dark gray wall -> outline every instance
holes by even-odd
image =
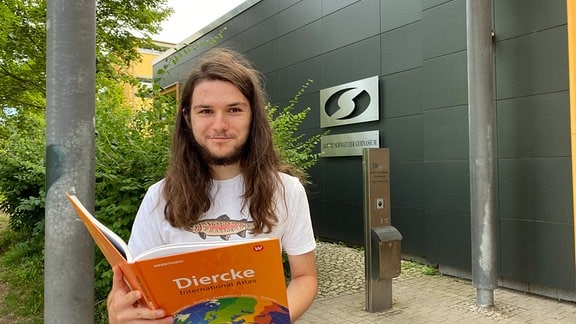
[[[381,129],[381,147],[391,148],[391,170],[392,223],[403,234],[402,249],[404,254],[423,257],[431,262],[466,270],[471,270],[469,165],[467,95],[465,0],[264,0],[219,26],[227,28],[217,45],[232,47],[246,54],[266,76],[266,88],[273,103],[282,104],[292,98],[308,78],[314,81],[301,98],[297,110],[310,106],[312,111],[302,128],[304,133],[315,134],[319,132],[320,89],[376,75],[380,76],[381,121],[331,128],[331,134]],[[567,61],[565,0],[494,0],[496,117],[500,273],[504,278],[574,291],[574,255]],[[316,233],[320,238],[363,245],[362,170],[360,157],[323,158],[311,171],[310,203]],[[182,53],[164,84],[184,80],[194,57],[209,47],[196,46],[217,34],[217,28],[189,47],[190,52]]]
[[[502,275],[529,282],[537,282],[547,286],[560,287],[574,287],[574,245],[571,173],[570,130],[568,79],[566,14],[565,1],[495,1],[495,25],[497,33],[496,52],[496,87],[498,124],[499,212],[500,219]]]

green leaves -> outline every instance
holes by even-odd
[[[282,160],[286,164],[295,166],[305,174],[308,169],[316,163],[319,157],[319,153],[313,153],[323,134],[318,134],[306,137],[303,133],[299,133],[302,122],[304,121],[311,109],[310,106],[294,114],[294,109],[300,98],[307,88],[313,81],[308,79],[307,81],[290,101],[287,106],[280,108],[276,106],[268,106],[269,117],[273,131],[274,142],[277,150]]]
[[[4,159],[0,166],[0,209],[10,215],[10,227],[15,230],[33,233],[38,229],[37,224],[43,219],[44,211],[44,194],[45,182],[44,153],[45,146],[44,133],[38,134],[38,129],[34,128],[22,131],[14,127],[8,127],[0,147],[0,153]],[[33,126],[35,122],[27,120],[28,125]]]
[[[46,0],[3,0],[0,5],[0,108],[11,107],[42,112],[45,108],[46,60]],[[150,36],[160,31],[160,23],[170,15],[173,10],[166,7],[166,0],[98,0],[96,4],[96,51],[97,57],[96,68],[98,72],[112,78],[125,78],[129,76],[120,74],[116,67],[125,66],[138,59],[137,48],[154,48]]]

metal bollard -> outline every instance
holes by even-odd
[[[391,225],[390,208],[389,155],[389,149],[365,149],[363,155],[365,210],[365,267],[366,289],[366,311],[371,312],[379,312],[392,307],[392,279],[400,275],[401,269],[401,248],[400,243],[402,236],[398,230]]]

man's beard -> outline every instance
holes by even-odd
[[[202,145],[198,145],[200,149],[200,153],[202,158],[206,164],[210,165],[221,166],[225,166],[234,164],[240,161],[244,155],[246,145],[241,146],[234,149],[231,153],[227,155],[222,157],[213,155],[206,147]]]

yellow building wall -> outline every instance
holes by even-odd
[[[153,60],[162,53],[162,51],[147,49],[138,49],[140,56],[140,60],[132,63],[127,72],[139,80],[141,85],[146,85],[151,86],[153,77]],[[125,84],[124,87],[126,102],[134,108],[132,109],[141,109],[147,102],[138,97],[138,87],[131,86],[130,84]],[[174,44],[162,42],[153,42],[159,46],[166,50],[174,46]]]
[[[567,26],[569,58],[569,88],[570,108],[571,142],[572,164],[572,179],[573,201],[573,208],[575,253],[576,253],[576,174],[576,0],[567,0]]]

